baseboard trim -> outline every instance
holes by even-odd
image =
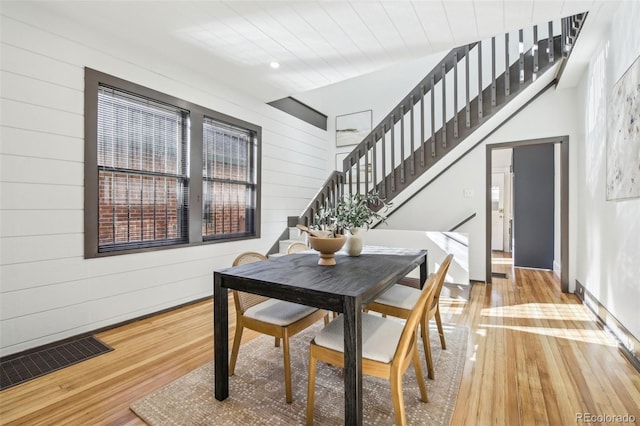
[[[183,303],[179,305],[167,308],[127,320],[114,324],[96,329],[43,345],[0,357],[0,362],[4,362],[24,356],[28,356],[40,351],[47,350],[53,347],[68,343],[106,331],[139,321],[149,318],[153,316],[165,313],[204,301],[212,298],[212,296],[205,297]]]
[[[605,328],[609,330],[616,339],[620,350],[623,354],[630,362],[639,373],[640,371],[640,341],[621,324],[578,280],[576,280],[576,288],[575,293],[582,302],[585,305],[593,312],[601,325]]]
[[[554,260],[553,263],[553,271],[556,276],[561,277],[561,266],[559,261],[558,260]]]

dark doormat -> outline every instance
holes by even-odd
[[[111,351],[112,348],[93,336],[87,336],[66,342],[15,358],[0,362],[0,391],[63,368]]]

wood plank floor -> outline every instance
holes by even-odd
[[[475,284],[468,301],[449,297],[444,290],[441,302],[443,321],[467,325],[471,331],[466,364],[452,425],[553,425],[576,424],[578,412],[594,415],[632,415],[640,425],[640,375],[620,353],[611,337],[596,324],[592,315],[574,296],[561,293],[558,280],[550,272],[514,269],[508,259],[498,259],[494,271],[507,273],[507,279],[495,279],[493,285]],[[0,392],[0,425],[68,424],[143,425],[128,408],[130,403],[212,359],[212,302],[205,301],[99,334],[99,338],[116,349],[112,352]],[[246,339],[255,336],[245,332]]]

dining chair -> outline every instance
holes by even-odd
[[[276,346],[279,346],[279,339],[282,339],[283,347],[286,403],[292,403],[290,353],[289,338],[323,318],[328,322],[328,317],[325,311],[316,308],[248,293],[232,290],[236,313],[236,328],[229,366],[229,375],[233,376],[243,331],[245,327],[263,334],[276,337]],[[233,266],[267,260],[264,255],[254,252],[246,252],[239,255],[233,262]]]
[[[287,249],[287,254],[290,254],[303,251],[310,250],[310,247],[306,244],[303,242],[297,241],[290,244]]]
[[[291,254],[296,253],[307,250],[309,250],[309,246],[304,243],[300,241],[294,241],[293,243],[289,244],[289,247],[287,247],[287,254]],[[280,339],[276,337],[276,347],[280,346]],[[325,324],[329,323],[329,318],[325,316]]]
[[[446,345],[439,308],[439,299],[442,288],[447,272],[454,255],[450,254],[445,257],[436,274],[436,288],[433,299],[430,305],[426,307],[422,317],[420,326],[429,379],[434,379],[435,375],[432,358],[429,334],[429,320],[435,318],[440,338],[442,349],[446,349]],[[400,284],[396,284],[388,290],[370,304],[366,306],[366,310],[378,312],[384,315],[388,315],[400,318],[408,318],[414,305],[420,296],[421,290]]]
[[[406,420],[402,387],[402,378],[411,363],[413,364],[420,391],[422,402],[429,402],[417,348],[417,327],[424,310],[434,297],[436,284],[436,274],[431,274],[427,279],[420,296],[410,315],[404,324],[399,321],[362,312],[361,322],[362,332],[362,373],[376,377],[389,380],[396,424],[405,426]],[[316,366],[318,360],[344,368],[344,316],[341,314],[321,330],[310,343],[307,409],[307,425],[313,425]]]

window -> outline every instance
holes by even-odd
[[[98,179],[98,251],[105,252],[121,249],[172,244],[186,242],[188,237],[188,202],[187,157],[187,145],[188,113],[177,108],[164,105],[101,85],[98,90],[97,157]]]
[[[202,232],[205,239],[213,239],[228,235],[245,233],[252,221],[252,199],[255,192],[255,174],[252,165],[252,140],[250,132],[243,129],[228,126],[205,117],[203,125],[203,227]]]
[[[85,74],[85,257],[91,257],[153,249],[259,237],[259,193],[260,127],[87,68]]]

